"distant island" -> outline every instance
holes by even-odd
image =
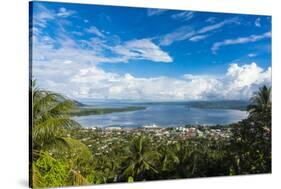
[[[147,109],[146,108],[147,105],[160,105],[158,104],[169,105],[169,104],[173,105],[177,104],[186,106],[188,108],[211,109],[228,109],[246,111],[247,107],[249,103],[248,101],[236,100],[232,100],[210,101],[200,101],[178,102],[151,102],[133,103],[135,104],[131,106],[119,107],[96,107],[85,104],[76,100],[73,100],[74,104],[78,107],[78,110],[76,110],[69,115],[74,116],[81,116],[96,115],[100,115],[112,113],[121,112],[134,111]]]
[[[117,108],[104,108],[86,107],[81,107],[80,105],[79,109],[71,113],[71,116],[79,116],[96,115],[100,115],[112,113],[121,112],[134,111],[139,110],[143,110],[147,108],[143,106],[132,106]]]
[[[235,100],[223,100],[219,101],[197,101],[187,102],[186,105],[187,107],[192,108],[210,109],[229,109],[245,111],[247,110],[247,106],[249,105],[249,101]]]
[[[249,101],[243,100],[223,100],[209,101],[205,101],[201,100],[199,101],[180,101],[156,102],[152,102],[138,103],[141,105],[154,105],[158,104],[167,105],[171,104],[176,105],[184,105],[188,108],[192,108],[209,109],[228,109],[246,111],[247,109],[248,104],[249,106]]]

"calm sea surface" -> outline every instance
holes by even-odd
[[[247,112],[238,110],[214,109],[210,109],[188,108],[182,104],[145,104],[146,110],[141,110],[126,112],[121,112],[102,115],[95,115],[75,117],[73,118],[77,121],[84,127],[106,127],[113,126],[130,127],[132,128],[137,127],[141,127],[145,125],[150,125],[155,124],[162,127],[172,127],[183,126],[187,124],[203,124],[207,125],[224,124],[232,123],[237,122],[247,117]],[[137,104],[123,103],[106,103],[108,104],[101,103],[97,104],[96,102],[95,107],[120,107],[133,106]]]

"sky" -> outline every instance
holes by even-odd
[[[263,85],[271,85],[271,16],[217,13],[177,10],[151,9],[65,3],[33,2],[30,8],[30,26],[32,47],[32,75],[40,88],[61,93],[67,97],[79,100],[88,99],[106,100],[111,99],[119,100],[154,101],[221,100],[230,100],[249,99],[258,88]]]

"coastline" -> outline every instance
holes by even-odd
[[[136,128],[116,126],[100,128],[98,127],[84,127],[77,129],[77,131],[90,134],[91,133],[96,133],[108,135],[114,135],[124,137],[131,135],[142,135],[140,134],[147,135],[167,138],[172,137],[172,138],[176,137],[180,137],[182,139],[200,138],[203,139],[226,139],[230,138],[231,134],[232,124],[226,125],[205,126],[201,125],[188,125],[176,127],[138,127]]]
[[[197,125],[208,126],[212,127],[218,125],[225,125],[239,122],[247,117],[247,113],[246,111],[227,109],[216,109],[196,108],[192,108],[188,109],[183,105],[164,105],[159,105],[141,106],[131,106],[132,108],[105,108],[109,112],[103,111],[97,113],[95,108],[94,112],[85,112],[80,114],[79,116],[73,115],[73,118],[79,123],[85,127],[126,127],[139,128],[148,125],[156,125],[163,128],[184,126],[187,125]],[[104,110],[103,108],[98,110]],[[114,109],[114,113],[112,110]]]
[[[127,112],[140,110],[144,110],[147,108],[143,106],[127,106],[125,107],[116,108],[112,107],[104,108],[84,107],[81,107],[76,111],[70,113],[71,116],[77,116],[77,117],[81,116],[98,115],[103,115],[113,113],[123,112]]]

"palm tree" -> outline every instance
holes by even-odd
[[[67,99],[61,95],[50,91],[42,90],[37,88],[35,82],[33,82],[31,96],[32,94],[32,158],[32,172],[31,183],[33,187],[57,186],[56,184],[58,180],[58,175],[53,172],[44,171],[37,163],[43,160],[51,160],[56,163],[62,160],[68,160],[67,164],[60,165],[63,167],[69,169],[69,172],[61,178],[64,185],[68,185],[87,184],[87,182],[80,172],[78,165],[91,159],[91,153],[88,148],[84,144],[77,140],[66,137],[65,138],[67,129],[80,127],[80,125],[69,116],[69,113],[76,109],[75,103],[71,100]],[[52,180],[50,181],[44,179],[48,174],[52,174]],[[51,155],[55,153],[57,155]]]
[[[151,150],[150,142],[147,139],[147,138],[141,135],[133,139],[131,144],[129,147],[129,154],[125,159],[123,167],[123,172],[122,176],[126,178],[131,178],[131,177],[135,180],[140,180],[147,179],[147,175],[149,171],[154,173],[158,173],[153,164],[154,160],[158,158],[159,155],[158,152]]]
[[[195,146],[197,145],[193,143],[189,144],[189,142],[183,141],[179,141],[174,145],[173,152],[177,158],[175,163],[176,163],[174,171],[177,178],[181,178],[194,177],[194,174],[196,170],[197,165],[198,151]]]
[[[162,143],[158,146],[157,151],[158,152],[159,152],[158,160],[155,165],[157,168],[158,173],[154,179],[166,179],[173,178],[174,174],[175,175],[174,171],[174,167],[176,166],[179,161],[179,160],[175,153],[174,152],[174,145],[169,144],[165,143]]]
[[[170,171],[174,164],[175,163],[179,162],[179,160],[177,156],[176,155],[173,150],[173,146],[170,145],[166,146],[167,145],[162,145],[159,147],[160,155],[160,159],[159,163],[160,163],[161,170],[165,172],[166,171]]]
[[[251,99],[251,103],[248,108],[249,115],[247,119],[243,120],[235,125],[232,130],[233,136],[231,142],[231,153],[233,164],[232,162],[231,174],[238,174],[261,173],[266,173],[271,172],[271,102],[271,87],[263,86],[254,95]]]
[[[32,140],[33,150],[38,150],[52,146],[54,144],[67,144],[63,137],[65,133],[65,129],[81,126],[75,121],[70,118],[69,113],[75,109],[75,104],[70,100],[65,98],[60,94],[38,89],[35,85],[35,81],[32,88],[32,101],[33,99],[32,106],[33,119],[32,132]]]
[[[255,93],[253,97],[250,99],[251,103],[248,107],[249,117],[255,117],[261,114],[266,114],[271,113],[271,87],[268,87],[264,85],[263,87],[259,88],[259,91]]]

